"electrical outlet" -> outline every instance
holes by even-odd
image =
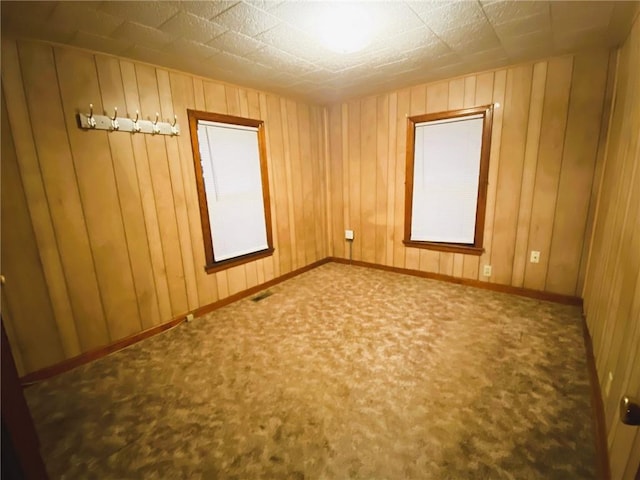
[[[191,313],[190,313],[185,316],[185,318],[186,322],[190,322],[194,320],[194,315]]]
[[[530,256],[530,262],[533,263],[539,263],[540,259],[540,252],[538,251],[531,251]]]
[[[613,376],[612,372],[609,372],[607,382],[605,388],[605,397],[608,397],[610,392],[611,387],[613,380]]]
[[[351,241],[354,239],[354,231],[352,230],[345,230],[345,239]]]
[[[484,265],[483,270],[483,276],[488,277],[490,277],[492,273],[492,266],[490,265]]]

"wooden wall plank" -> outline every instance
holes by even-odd
[[[238,95],[239,97],[240,112],[240,116],[247,118],[251,118],[249,112],[249,106],[248,91],[245,89],[239,89]]]
[[[348,187],[350,229],[354,230],[354,239],[350,246],[353,259],[361,260],[363,233],[361,219],[361,164],[360,160],[361,148],[361,124],[360,120],[361,114],[361,106],[359,101],[349,102],[348,111],[348,134],[346,138],[348,143],[348,152],[346,156],[348,160]]]
[[[529,111],[528,125],[527,129],[521,191],[517,222],[511,285],[523,287],[525,266],[529,259],[527,250],[535,181],[543,109],[547,70],[547,62],[539,62],[534,65],[531,92],[531,103]]]
[[[285,181],[281,188],[286,190],[287,205],[289,205],[287,212],[289,216],[289,240],[291,247],[291,270],[295,270],[298,265],[298,251],[296,246],[297,242],[296,229],[296,211],[295,196],[293,190],[293,175],[291,165],[291,137],[289,133],[289,129],[287,117],[286,100],[281,97],[279,102],[281,122],[280,125],[284,147],[282,151],[284,177]]]
[[[591,196],[587,221],[587,225],[585,229],[585,240],[582,253],[580,269],[575,294],[584,298],[585,279],[589,254],[591,247],[593,226],[595,219],[596,208],[598,204],[598,198],[599,188],[601,184],[605,161],[604,161],[607,143],[608,134],[610,130],[610,121],[616,76],[617,62],[617,51],[612,49],[609,54],[607,81],[604,103],[601,119],[597,157],[591,191]]]
[[[482,75],[467,77],[465,79],[465,85],[464,106],[467,107],[487,105],[491,103],[491,95],[493,88],[493,74],[491,73]],[[475,255],[462,255],[462,268],[459,276],[466,278],[477,278],[479,257]],[[455,258],[454,260],[454,275],[456,272]]]
[[[141,327],[148,328],[161,323],[160,313],[148,242],[132,144],[130,136],[120,135],[108,135],[118,195],[120,202],[129,258],[137,301]],[[96,57],[96,66],[103,105],[119,106],[121,116],[127,114],[132,116],[132,112],[126,112],[126,104],[119,59],[111,57]]]
[[[342,109],[341,105],[333,105],[328,108],[329,140],[329,162],[331,209],[332,231],[332,235],[330,251],[333,256],[344,258],[348,258],[347,244],[344,240],[344,232],[349,226],[344,216],[345,211],[344,206],[348,204],[344,196],[345,189],[348,195],[347,181],[344,177],[343,170],[348,169],[348,165],[343,157],[343,144],[347,143],[343,136],[343,125]]]
[[[320,186],[320,181],[314,183],[314,178],[319,179],[320,174],[319,163],[319,157],[313,158],[311,154],[312,150],[311,136],[315,133],[315,127],[312,131],[311,112],[308,106],[301,104],[296,104],[297,112],[296,123],[293,128],[299,129],[298,141],[299,149],[299,160],[297,166],[299,173],[300,192],[301,196],[300,201],[302,208],[302,217],[298,220],[303,227],[299,231],[302,237],[299,241],[300,247],[299,258],[304,258],[304,265],[319,259],[320,241],[316,233],[322,230],[315,224],[318,218],[325,218],[315,200],[322,194],[316,186]],[[312,132],[312,135],[305,135],[304,132]]]
[[[247,92],[248,116],[253,119],[262,119],[262,116],[260,108],[260,101],[258,93],[252,90]],[[265,277],[264,266],[266,262],[273,264],[273,256],[265,258],[255,261],[256,268],[257,284],[265,283]],[[248,272],[248,284],[250,275]],[[270,177],[270,170],[268,167],[269,175]],[[272,231],[273,229],[273,220],[272,222]]]
[[[531,221],[527,252],[534,250],[541,252],[540,263],[525,263],[524,287],[541,290],[544,288],[549,257],[548,253],[551,245],[552,221],[556,202],[563,147],[565,139],[566,122],[573,65],[573,57],[554,58],[548,62],[544,104],[539,144],[539,151],[531,216]]]
[[[60,97],[57,91],[57,74],[51,47],[33,43],[25,43],[19,45],[19,51],[26,97],[39,163],[64,272],[81,348],[85,350],[98,347],[110,342],[91,249],[73,161],[67,135],[66,125]]]
[[[628,317],[625,313],[619,318],[621,306],[629,299],[629,295],[624,295],[626,287],[633,281],[636,274],[640,269],[640,255],[636,250],[637,236],[633,233],[640,223],[636,215],[640,198],[640,191],[637,180],[640,176],[637,172],[639,168],[638,152],[640,144],[637,134],[635,139],[628,132],[624,131],[614,139],[621,148],[614,150],[620,158],[613,168],[625,174],[616,178],[615,185],[610,185],[614,191],[609,193],[615,200],[608,212],[607,222],[610,229],[607,240],[603,245],[607,250],[603,260],[604,267],[601,271],[604,278],[600,288],[605,289],[605,294],[596,308],[590,311],[594,313],[596,318],[605,318],[603,324],[596,352],[596,363],[599,372],[605,373],[610,362],[610,356],[618,357],[621,353],[615,346],[620,342],[620,332],[614,326],[626,323]],[[639,113],[628,112],[628,121],[640,124]],[[607,168],[614,166],[607,163]]]
[[[301,153],[299,137],[299,121],[297,107],[296,103],[291,100],[287,100],[282,103],[286,117],[286,130],[288,134],[289,167],[291,200],[293,219],[292,224],[301,226],[302,228],[293,229],[293,239],[296,255],[293,267],[295,269],[299,268],[305,264],[306,236],[311,234],[305,227],[305,208],[303,186],[303,165],[301,159]],[[305,165],[305,169],[309,170],[311,166]]]
[[[286,106],[286,100],[280,97],[279,102],[280,116],[281,120],[280,124],[283,141],[283,164],[284,182],[282,186],[286,193],[287,203],[289,206],[288,211],[288,226],[291,257],[290,270],[296,269],[298,265],[297,250],[296,219],[296,211],[300,209],[296,207],[293,186],[293,178],[291,158],[292,157],[291,148],[291,137],[288,122]]]
[[[77,128],[75,114],[79,105],[86,105],[101,97],[93,55],[64,49],[54,49],[63,108],[65,113],[65,120],[91,248],[111,341],[120,339],[139,331],[141,326],[129,258],[109,143],[105,132],[85,132]]]
[[[45,276],[59,334],[66,357],[78,355],[81,351],[79,339],[64,272],[44,184],[40,169],[39,160],[34,142],[16,44],[8,39],[2,39],[2,80],[3,96],[6,92],[7,117],[8,123],[6,131],[11,131],[23,185]],[[7,334],[16,351],[20,347],[11,338],[11,326],[7,326]],[[20,368],[24,368],[20,358]]]
[[[240,265],[228,269],[227,271],[229,286],[229,295],[232,295],[246,289],[246,276],[245,272],[244,265]]]
[[[254,261],[244,264],[244,272],[245,288],[251,288],[258,284],[258,266],[262,267],[262,258],[257,261]],[[240,89],[238,93],[240,110],[240,116],[247,118],[253,118],[249,110],[249,92],[245,89]],[[258,100],[256,95],[255,100],[256,102]]]
[[[494,83],[492,102],[500,106],[494,110],[493,120],[492,135],[486,206],[484,236],[484,251],[479,260],[478,279],[482,281],[489,281],[490,277],[484,276],[484,266],[491,265],[492,239],[496,206],[496,198],[498,186],[498,175],[501,158],[500,152],[501,148],[502,132],[506,84],[506,70],[496,71],[493,79]]]
[[[133,156],[139,188],[145,227],[146,239],[150,254],[152,270],[155,282],[156,293],[159,306],[159,316],[157,325],[172,318],[171,302],[160,231],[158,221],[156,205],[151,177],[147,146],[143,135],[132,135],[130,139],[133,151]],[[140,104],[135,66],[132,62],[120,61],[120,65],[126,105],[129,112],[140,111]]]
[[[619,51],[615,79],[615,96],[610,118],[606,146],[590,243],[590,251],[586,269],[584,293],[584,308],[591,337],[605,410],[611,471],[611,479],[633,479],[640,468],[640,437],[635,430],[622,424],[618,417],[618,403],[622,395],[640,396],[640,87],[640,21],[637,17],[629,36]],[[576,60],[576,71],[589,68],[588,62],[595,59]],[[589,88],[584,84],[578,91]],[[569,164],[578,160],[570,159]]]
[[[204,104],[202,104],[202,109],[211,112],[225,114],[229,114],[227,103],[227,96],[225,86],[214,82],[204,81],[202,87],[204,98]],[[216,281],[216,290],[220,299],[225,298],[229,295],[228,271],[224,270],[212,274]],[[198,88],[196,88],[196,104],[198,104]],[[197,82],[193,84],[198,85]]]
[[[193,155],[189,132],[187,113],[186,109],[197,109],[192,79],[187,76],[171,72],[170,79],[174,113],[178,116],[178,123],[182,131],[178,139],[179,159],[181,165],[188,219],[188,226],[190,233],[192,248],[192,260],[200,304],[207,304],[218,300],[217,282],[215,276],[207,274],[205,270],[206,259],[204,249],[202,227],[199,208],[199,201],[196,187],[195,170],[193,162]]]
[[[521,183],[524,159],[531,90],[531,82],[533,70],[531,65],[510,68],[507,73],[507,83],[502,131],[501,151],[500,156],[502,160],[498,172],[498,180],[494,220],[492,249],[498,254],[490,256],[493,269],[491,282],[506,284],[510,284],[513,264],[519,202],[521,190]]]
[[[349,105],[345,103],[341,106],[342,134],[342,157],[343,167],[342,171],[343,199],[343,213],[344,229],[353,229],[351,218],[351,194],[350,171],[351,166],[349,144]],[[346,243],[343,234],[337,238],[339,243],[343,243],[345,250],[345,257],[347,257],[352,250],[354,242]],[[332,159],[330,159],[330,163],[333,169]]]
[[[395,224],[398,220],[394,218],[396,202],[401,203],[402,195],[400,192],[396,192],[396,182],[397,162],[396,158],[397,138],[397,110],[398,94],[395,92],[389,95],[388,114],[388,142],[386,182],[387,186],[387,193],[386,238],[386,264],[390,266],[394,266],[394,252],[396,248],[396,242],[401,242],[401,239],[395,239]]]
[[[361,252],[360,259],[370,262],[375,262],[376,255],[376,156],[377,118],[377,110],[376,97],[368,97],[361,102],[361,111],[360,122],[361,126],[360,187],[361,215],[360,220],[360,238]]]
[[[8,326],[7,337],[21,347],[15,349],[15,357],[18,365],[22,371],[37,369],[64,359],[64,351],[58,332],[38,249],[19,170],[17,157],[11,133],[3,93],[2,100],[2,145],[1,208],[1,255],[2,273],[7,282],[1,286],[2,294],[3,322]]]
[[[389,94],[376,97],[377,107],[376,140],[375,168],[374,166],[376,191],[375,208],[373,216],[375,228],[374,257],[375,263],[383,264],[387,264],[387,237],[386,233],[389,220],[387,217],[387,199],[389,187],[388,182],[388,168],[389,160],[388,156],[389,134]]]
[[[224,87],[227,103],[227,112],[231,115],[240,116],[241,114],[240,107],[239,90],[236,86],[226,85]]]
[[[272,229],[273,242],[275,249],[274,254],[270,257],[264,259],[264,268],[265,282],[280,275],[280,253],[278,233],[279,228],[278,213],[276,206],[276,201],[271,201],[271,207]],[[267,157],[269,176],[269,187],[272,200],[275,200],[275,163],[273,157],[271,133],[271,128],[266,128],[265,130]],[[265,125],[270,125],[270,121],[266,94],[260,93],[258,97],[260,108],[261,118],[265,123]]]
[[[204,99],[205,101],[205,107],[207,111],[216,113],[229,114],[229,111],[227,105],[227,97],[224,85],[212,82],[206,81],[203,84]]]
[[[607,76],[608,54],[606,50],[576,55],[575,60],[566,132],[566,137],[559,182],[545,289],[555,293],[573,294],[576,288],[584,239],[591,189],[597,154],[601,117]]]
[[[405,248],[405,266],[409,269],[432,271],[438,272],[439,265],[439,252],[413,248]],[[423,85],[415,86],[410,89],[410,108],[409,115],[413,116],[428,113],[427,108],[427,88]],[[407,123],[405,119],[404,131],[405,133],[405,149],[406,147],[406,135]],[[406,159],[405,161],[405,170],[406,168]]]
[[[193,310],[201,304],[198,294],[193,261],[193,254],[186,201],[185,189],[178,142],[178,137],[172,137],[164,136],[164,140],[171,183],[171,188],[178,232],[178,237],[184,275],[184,282],[187,294],[188,310]],[[176,121],[177,116],[173,105],[169,75],[167,71],[160,69],[156,69],[156,76],[159,98],[161,118],[171,122]]]
[[[311,117],[310,123],[311,135],[311,152],[317,152],[316,158],[312,160],[313,170],[313,178],[319,179],[313,183],[314,199],[321,199],[313,202],[314,210],[317,214],[315,223],[316,235],[315,248],[316,246],[316,258],[319,260],[325,258],[328,254],[328,243],[330,236],[329,227],[330,223],[328,215],[329,193],[327,161],[328,161],[326,117],[326,107],[314,107],[310,109]]]
[[[278,240],[276,248],[280,251],[279,262],[279,270],[277,275],[281,275],[292,270],[292,261],[293,247],[290,232],[290,218],[289,211],[291,207],[288,201],[286,168],[284,154],[285,149],[282,128],[282,121],[280,103],[279,99],[272,95],[266,95],[266,102],[270,127],[269,132],[270,155],[272,163],[273,189],[271,193],[275,199],[275,203],[278,207],[276,216],[277,220]]]
[[[396,116],[396,179],[395,183],[396,199],[394,213],[394,266],[402,268],[406,268],[406,259],[405,255],[407,250],[402,242],[404,238],[405,194],[406,162],[406,134],[407,122],[406,117],[410,115],[411,96],[410,89],[405,89],[398,92]]]
[[[194,97],[196,105],[196,109],[202,110],[206,108],[205,106],[206,102],[205,94],[204,89],[204,83],[202,79],[197,77],[192,77],[192,80],[194,92]]]
[[[175,206],[173,202],[173,191],[166,147],[163,139],[159,136],[144,135],[149,157],[149,169],[151,177],[164,256],[172,310],[172,316],[178,315],[188,311],[188,301],[185,281],[182,255]],[[155,69],[146,65],[136,64],[135,68],[141,109],[141,118],[155,118],[155,114],[160,112],[160,101],[156,73]]]

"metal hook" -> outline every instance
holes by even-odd
[[[136,116],[132,123],[132,129],[134,133],[142,131],[141,130],[141,128],[138,122],[139,118],[139,112],[140,111],[136,110]]]
[[[171,132],[172,136],[178,135],[178,129],[176,125],[177,125],[177,115],[174,115],[174,120],[171,125]]]
[[[90,111],[88,115],[87,121],[90,128],[96,128],[96,121],[94,117],[93,116],[93,104],[90,104],[89,107],[90,107]]]
[[[160,133],[160,129],[158,125],[157,125],[159,118],[159,114],[160,113],[156,112],[156,118],[154,122],[153,121],[152,132],[154,134]]]
[[[114,115],[111,119],[111,123],[113,130],[119,130],[120,127],[117,118],[117,107],[114,107]]]

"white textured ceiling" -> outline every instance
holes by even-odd
[[[358,6],[378,21],[378,28],[370,45],[362,51],[344,55],[328,51],[310,32],[323,10],[332,6],[331,2],[246,0],[242,1],[189,1],[1,2],[2,34],[62,43],[143,61],[263,90],[276,92],[320,103],[325,103],[549,56],[600,46],[614,46],[625,40],[640,2],[602,1],[380,1],[358,2]]]

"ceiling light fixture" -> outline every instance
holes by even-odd
[[[325,47],[335,52],[345,54],[357,52],[365,48],[372,41],[374,21],[365,9],[366,4],[327,2],[326,7],[316,20],[317,35]]]

